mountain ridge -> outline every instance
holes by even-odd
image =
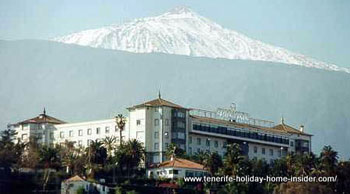
[[[233,30],[227,29],[185,7],[178,7],[158,16],[141,18],[119,25],[112,25],[100,28],[82,31],[64,36],[53,38],[52,40],[64,43],[108,49],[120,50],[137,53],[162,53],[200,57],[236,59],[274,62],[335,71],[341,71],[350,73],[350,69],[332,64],[323,62],[292,51],[265,43],[248,37]]]

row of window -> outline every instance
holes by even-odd
[[[229,129],[226,127],[216,127],[206,126],[195,124],[193,126],[194,131],[195,130],[203,131],[205,132],[216,133],[226,135],[241,137],[259,140],[272,142],[277,143],[285,144],[289,145],[289,140],[286,138],[275,136],[268,135],[266,134],[262,134],[255,132],[249,132],[241,131],[233,129]]]
[[[102,128],[99,127],[95,128],[95,134],[101,134],[101,129]],[[110,132],[110,128],[111,127],[107,126],[105,128],[105,134],[111,133]],[[92,135],[93,130],[90,128],[88,128],[87,131],[87,135]],[[74,131],[72,130],[70,130],[68,134],[70,138],[74,136]],[[83,136],[83,129],[79,129],[78,132],[78,136]],[[60,138],[64,138],[65,137],[65,133],[66,132],[62,131],[60,133]],[[114,130],[117,131],[117,128]],[[50,135],[51,137],[51,134]]]
[[[258,147],[256,146],[254,146],[253,150],[255,155],[256,154],[258,153]],[[274,156],[274,150],[273,149],[269,149],[269,154],[270,156]],[[266,151],[264,147],[261,148],[261,152],[264,156],[266,153]],[[281,157],[282,153],[282,150],[278,150],[278,157]]]
[[[211,150],[208,148],[204,150],[203,150],[199,148],[197,148],[196,152],[199,153],[203,151],[206,152],[210,152],[214,150]],[[192,147],[188,147],[188,154],[192,155],[193,153],[194,152]],[[224,153],[219,152],[220,155]]]
[[[174,113],[175,118],[176,117],[181,118],[185,118],[186,114],[184,112],[176,111]]]
[[[160,120],[158,119],[154,119],[154,126],[159,126],[159,124]],[[142,122],[139,118],[137,121],[136,119],[136,125],[139,126],[143,123]],[[169,124],[170,126],[169,119],[165,119],[165,126],[169,126]]]
[[[159,151],[159,143],[155,142],[157,143],[154,143],[154,151]],[[165,143],[165,148],[167,149],[169,145],[169,143]]]
[[[208,137],[206,140],[206,146],[210,147],[211,143],[211,141]],[[218,140],[214,140],[214,147],[217,148],[219,147],[219,143]],[[202,139],[198,137],[197,140],[197,145],[201,145]],[[189,144],[192,144],[192,138],[190,135],[189,140]],[[225,146],[225,142],[223,146],[224,148]]]
[[[176,122],[176,127],[183,128],[185,128],[185,122],[181,121],[177,121],[179,122]],[[154,126],[159,126],[160,124],[160,119],[154,119]],[[170,126],[170,124],[169,119],[165,119],[165,126]],[[140,124],[142,123],[140,119],[136,120],[136,125],[138,126],[142,125]]]

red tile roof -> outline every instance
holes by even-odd
[[[64,124],[65,122],[58,119],[45,114],[40,114],[39,116],[23,121],[16,123],[19,124],[27,124],[31,123],[38,124],[42,123],[59,124]]]
[[[162,98],[158,98],[153,100],[152,100],[141,104],[130,107],[129,109],[141,108],[146,107],[152,107],[165,106],[169,107],[176,108],[184,109],[185,108],[181,106],[171,102],[163,99]]]
[[[175,158],[172,160],[166,161],[162,163],[161,163],[156,167],[160,168],[160,167],[164,168],[168,167],[183,168],[188,168],[193,169],[204,170],[204,166],[200,164],[193,162],[189,160],[179,158]]]
[[[306,134],[308,133],[303,132],[292,127],[283,123],[280,124],[275,126],[272,128],[280,131],[284,131],[288,133],[298,134],[302,135],[313,136],[310,134]]]
[[[70,178],[65,180],[65,182],[72,182],[85,181],[84,179],[77,175],[75,176],[74,176]]]

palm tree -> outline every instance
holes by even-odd
[[[140,142],[135,139],[131,140],[129,140],[125,145],[124,149],[126,150],[126,154],[128,159],[128,167],[129,165],[128,172],[128,176],[129,174],[129,170],[132,169],[132,170],[136,168],[140,165],[142,161],[144,161],[145,150],[141,142]]]
[[[331,176],[335,174],[335,170],[338,160],[337,152],[333,150],[331,146],[324,146],[324,147],[320,155],[320,160],[322,169],[325,171],[326,175],[327,176]]]
[[[215,152],[211,152],[213,153],[208,153],[206,159],[204,161],[204,165],[209,171],[212,176],[214,176],[223,165],[222,159],[221,158],[219,154]]]
[[[116,123],[118,128],[119,128],[120,138],[120,147],[122,144],[122,131],[124,130],[126,122],[126,118],[121,114],[118,114],[115,119],[116,119]]]
[[[240,163],[246,158],[242,155],[240,145],[235,143],[233,144],[231,144],[227,145],[227,151],[225,155],[224,162],[225,174],[236,176],[238,174],[239,170],[239,167]]]
[[[50,168],[55,168],[59,167],[60,163],[59,155],[59,151],[55,148],[47,146],[43,146],[39,151],[40,163],[42,163],[45,169],[43,187],[43,189],[44,191],[49,180],[50,174]]]
[[[71,173],[71,169],[72,169],[78,156],[78,151],[76,147],[74,146],[75,142],[70,141],[66,140],[63,145],[64,146],[59,146],[60,148],[60,153],[62,160],[62,164],[66,167],[66,171],[67,173]]]
[[[107,149],[108,157],[111,157],[114,149],[116,148],[116,137],[114,136],[108,136],[103,139],[102,140],[103,146]]]
[[[312,170],[315,166],[315,158],[313,154],[303,154],[298,156],[296,160],[295,167],[297,177],[298,176],[305,176],[310,175]]]
[[[191,158],[196,162],[202,164],[204,164],[204,162],[208,156],[208,152],[200,151],[198,152],[196,152],[194,156]]]
[[[98,140],[96,140],[91,142],[88,148],[86,148],[87,158],[87,169],[89,170],[89,174],[93,179],[96,170],[100,168],[101,168],[102,164],[105,164],[107,156],[107,153],[106,148],[102,147],[103,143]]]
[[[115,183],[115,166],[116,166],[114,162],[113,163],[113,158],[112,154],[116,147],[116,137],[114,136],[108,136],[103,139],[102,140],[103,145],[106,149],[108,154],[107,161],[108,159],[108,164],[107,169],[111,169],[112,167],[113,175],[113,183]]]
[[[185,156],[185,151],[183,149],[179,148],[178,147],[175,143],[171,143],[167,148],[166,152],[166,156],[170,159],[171,157],[176,158],[174,157],[178,157],[180,158]]]

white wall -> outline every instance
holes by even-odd
[[[76,146],[80,144],[85,147],[87,147],[89,141],[94,140],[100,140],[108,136],[115,136],[118,140],[118,144],[120,140],[120,132],[118,127],[116,131],[116,123],[115,119],[108,119],[106,120],[93,121],[76,123],[66,124],[55,125],[56,129],[54,133],[54,142],[59,144],[65,142],[65,140],[76,142]],[[122,133],[123,141],[127,141],[129,138],[129,125],[127,120],[124,131]],[[81,129],[83,133],[79,134],[79,132]],[[96,132],[99,127],[99,133]],[[87,133],[91,130],[91,134]],[[63,137],[60,135],[63,134]]]

